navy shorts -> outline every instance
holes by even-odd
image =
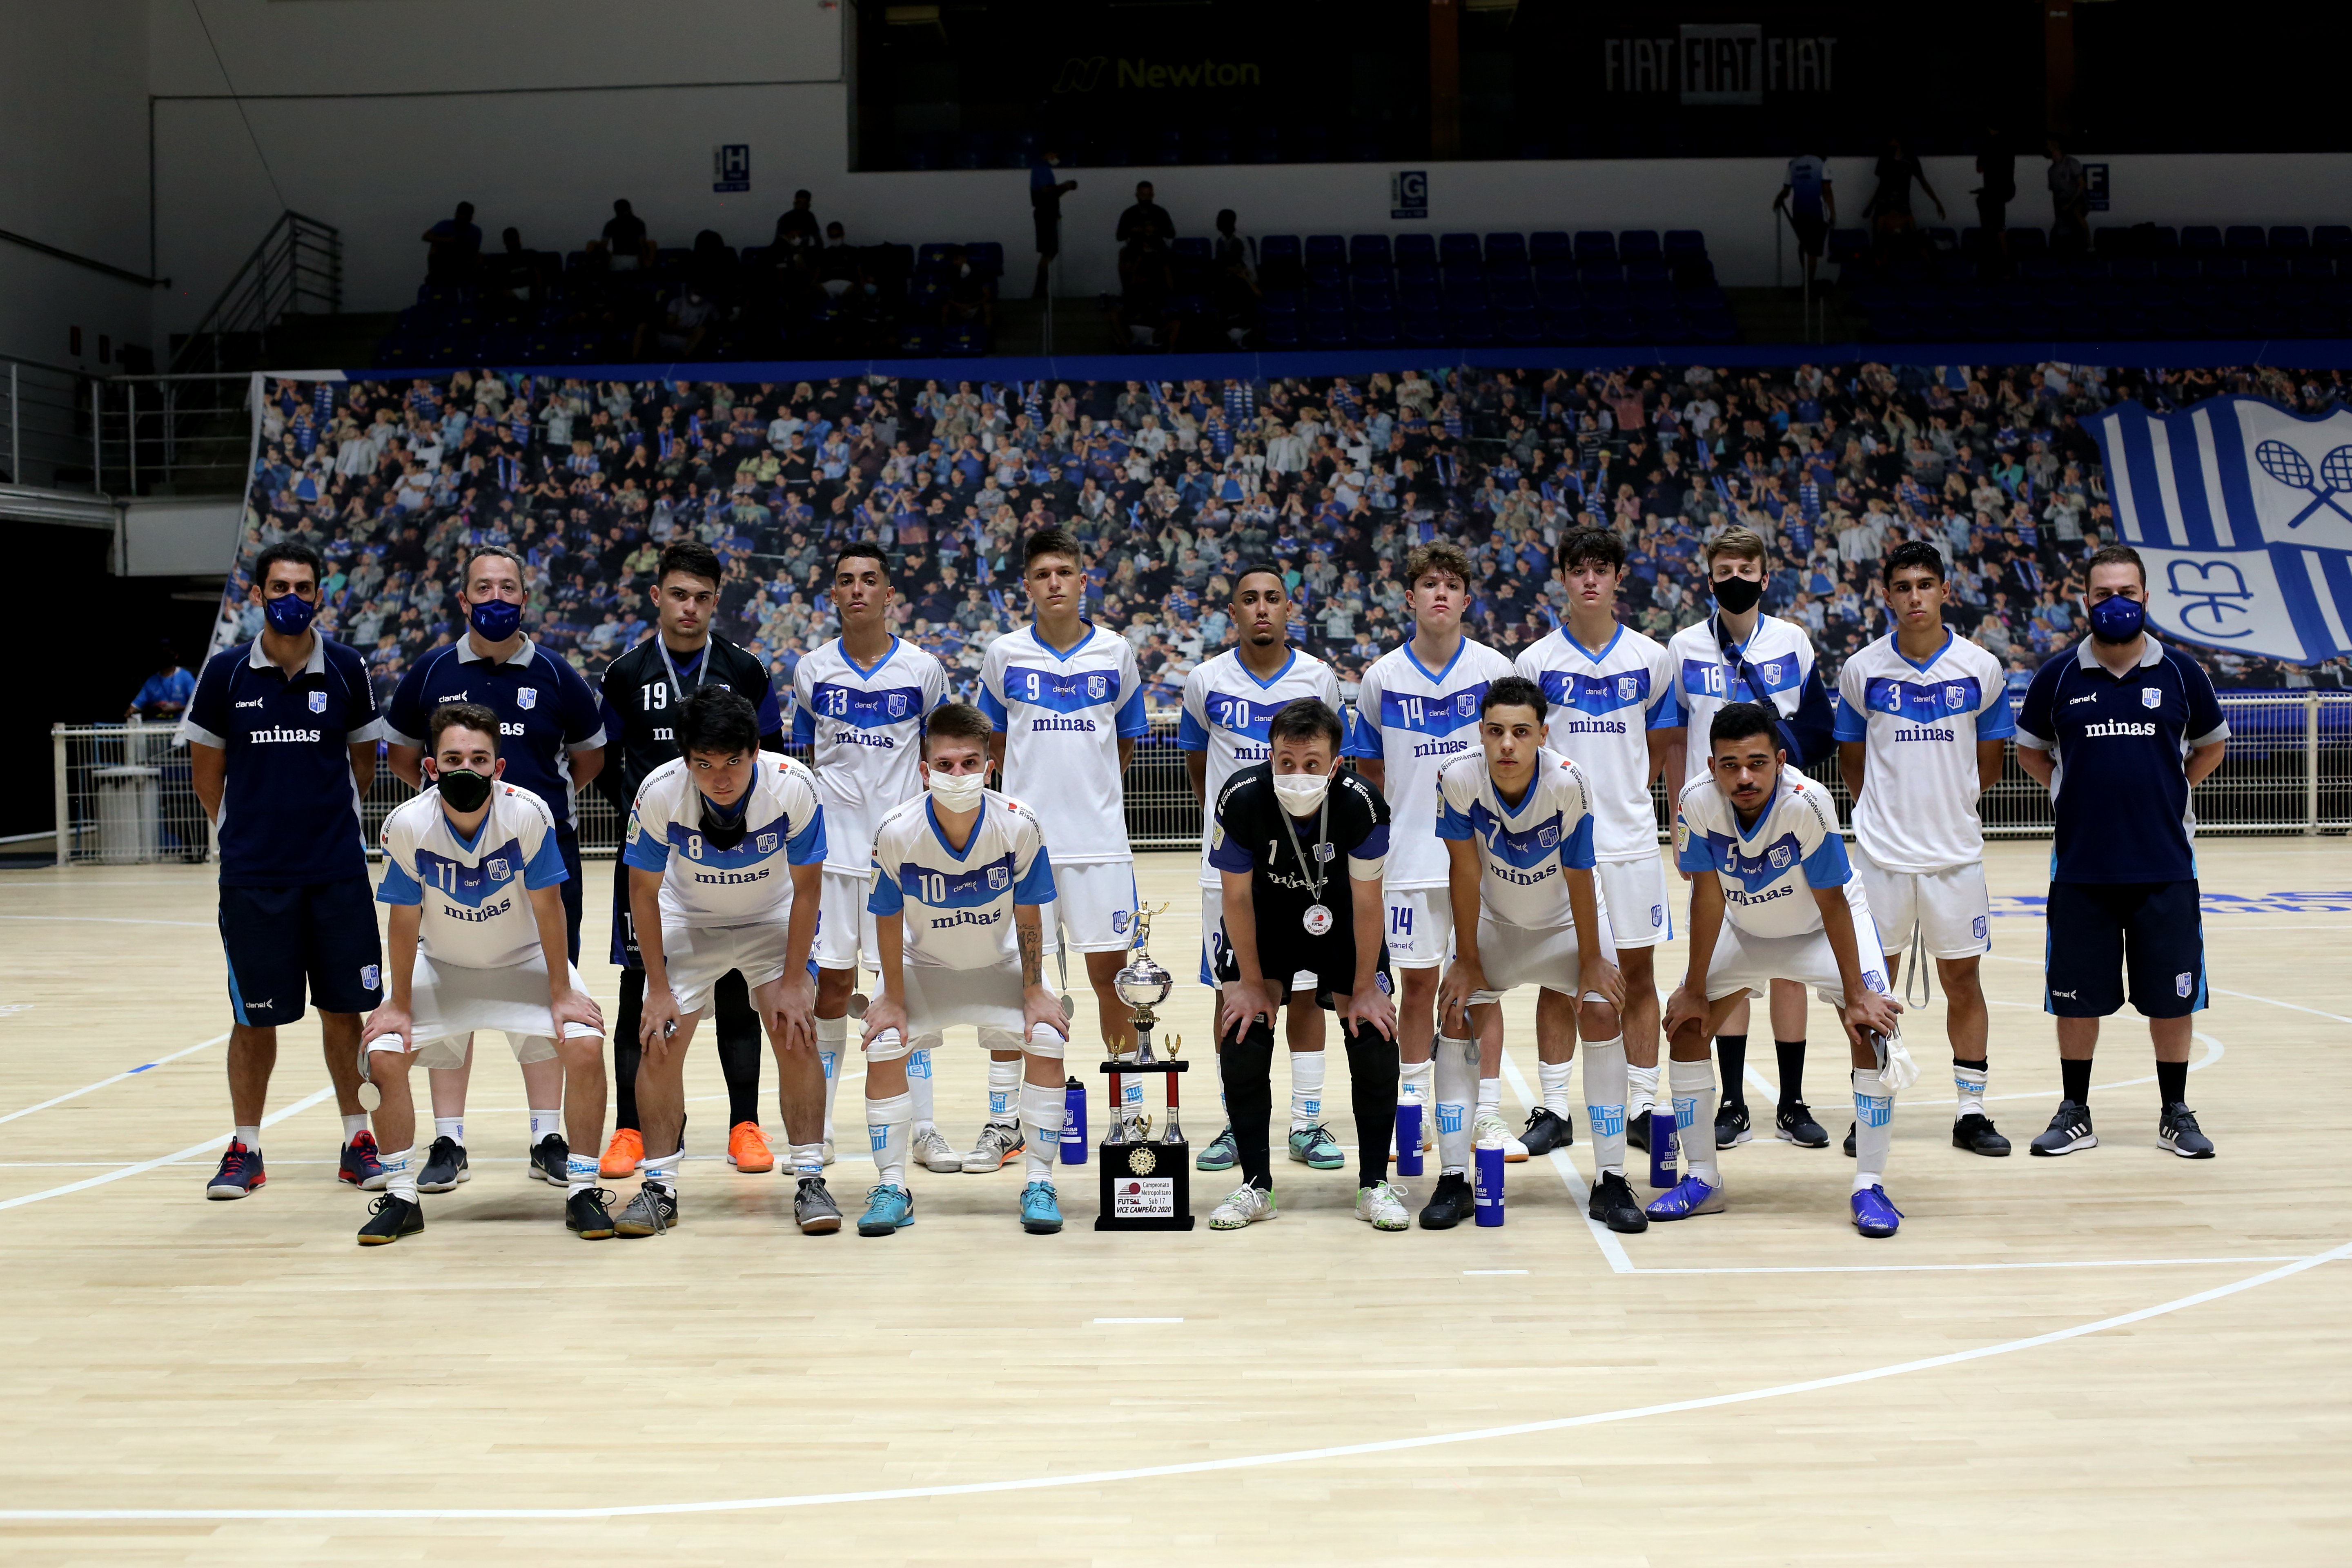
[[[625,969],[641,970],[643,966],[635,938],[630,902],[630,868],[620,854],[616,852],[614,862],[614,869],[613,910],[610,940],[610,960],[615,966]]]
[[[2183,1017],[2207,1005],[2199,884],[2191,879],[2158,883],[2051,883],[2047,905],[2045,1011],[2062,1017],[2103,1017],[2119,1012],[2126,998],[2139,1014],[2149,1018]]]
[[[382,1002],[382,953],[371,880],[363,875],[325,883],[271,888],[221,887],[218,921],[228,964],[230,997],[236,1022],[256,1027],[294,1023],[304,1016],[306,995],[323,1013],[365,1013]]]
[[[569,957],[575,964],[579,959],[583,906],[583,869],[576,828],[560,826],[555,830],[560,857],[568,873],[567,879],[560,887],[561,899],[565,911]]]

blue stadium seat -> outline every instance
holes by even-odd
[[[2264,282],[2280,282],[2291,278],[2293,274],[2293,258],[2265,253],[2250,258],[2247,262],[2247,276],[2250,280]]]
[[[1425,232],[1409,232],[1396,236],[1394,242],[1394,258],[1400,268],[1411,263],[1424,263],[1434,265],[1438,258],[1435,238]]]
[[[1366,347],[1385,347],[1393,345],[1399,341],[1400,331],[1398,321],[1392,312],[1359,312],[1355,321],[1354,335],[1357,342]]]
[[[943,327],[940,342],[940,353],[950,357],[976,357],[985,354],[988,345],[985,331],[979,322],[959,322]]]
[[[1494,309],[1504,314],[1518,311],[1534,311],[1538,307],[1536,292],[1529,284],[1523,280],[1500,282],[1492,285],[1489,291]]]
[[[1641,258],[1628,256],[1623,263],[1626,280],[1630,283],[1666,284],[1672,281],[1672,274],[1666,263],[1656,255]]]
[[[1305,244],[1305,258],[1309,265],[1320,263],[1344,267],[1347,259],[1345,240],[1339,235],[1307,235]]]
[[[1496,259],[1490,258],[1485,270],[1486,279],[1490,285],[1517,284],[1526,286],[1531,279],[1530,268],[1524,258],[1507,258]]]
[[[2306,251],[2311,247],[2311,237],[2308,230],[2302,226],[2273,226],[2268,231],[2268,247],[2273,253]]]
[[[1396,308],[1396,296],[1391,287],[1383,281],[1381,285],[1359,287],[1354,292],[1353,304],[1357,314],[1393,315]]]
[[[1495,342],[1495,329],[1492,317],[1486,310],[1449,311],[1445,321],[1451,336],[1454,342],[1466,346],[1487,346]]]
[[[1589,332],[1587,321],[1580,308],[1549,310],[1545,318],[1546,336],[1549,342],[1565,344],[1585,342]]]
[[[1526,241],[1521,234],[1514,232],[1487,233],[1484,241],[1485,258],[1490,265],[1498,261],[1515,260],[1524,262],[1528,255]]]
[[[1347,279],[1347,270],[1343,266],[1329,262],[1311,262],[1306,268],[1306,276],[1310,288],[1339,289],[1344,287]]]
[[[2025,255],[2045,253],[2048,248],[2048,239],[2043,230],[2031,226],[2011,226],[2006,231],[2009,252],[2013,258]]]
[[[2180,231],[2180,244],[2183,251],[2201,258],[2218,254],[2223,249],[2222,233],[2217,226],[2186,226]]]
[[[1358,234],[1349,238],[1349,259],[1354,264],[1375,263],[1384,268],[1391,265],[1393,258],[1389,237],[1384,234]]]
[[[1368,287],[1375,287],[1385,289],[1393,287],[1394,268],[1385,260],[1360,259],[1350,263],[1347,272],[1351,284],[1360,291]]]
[[[992,279],[1003,276],[1004,269],[1003,246],[997,242],[970,242],[965,247],[966,256],[975,276],[987,279]]]
[[[950,252],[956,247],[952,244],[942,242],[919,245],[917,254],[917,267],[928,269],[944,266]]]
[[[1624,280],[1624,268],[1614,260],[1592,259],[1585,262],[1578,268],[1580,281],[1589,289],[1597,284],[1602,285],[1621,283]]]
[[[1664,232],[1663,238],[1663,252],[1670,258],[1680,258],[1685,257],[1706,257],[1706,247],[1703,231],[1692,229],[1671,229]]]
[[[1267,347],[1280,349],[1297,348],[1300,340],[1299,319],[1295,315],[1262,317],[1258,333]]]
[[[1629,262],[1638,258],[1654,259],[1663,254],[1658,231],[1643,229],[1623,231],[1619,237],[1618,253],[1621,258]]]
[[[1573,258],[1573,242],[1565,231],[1537,231],[1529,236],[1529,256],[1535,262]]]
[[[1349,321],[1345,311],[1319,311],[1310,310],[1306,319],[1305,338],[1310,346],[1321,348],[1344,348],[1350,342]]]
[[[1833,263],[1843,265],[1861,260],[1868,254],[1870,242],[1868,229],[1846,227],[1833,229],[1828,237],[1826,251],[1827,259]]]
[[[1578,231],[1574,237],[1574,254],[1580,261],[1591,260],[1613,260],[1617,255],[1615,235],[1609,231]]]
[[[1438,253],[1441,262],[1478,262],[1483,258],[1478,237],[1473,233],[1452,232],[1441,235],[1438,243]]]
[[[1497,334],[1505,343],[1516,346],[1529,346],[1543,342],[1546,336],[1545,324],[1541,317],[1531,308],[1521,310],[1504,310],[1498,319]]]
[[[2352,225],[2321,225],[2313,230],[2313,241],[2315,248],[2322,251],[2336,252],[2352,251]]]
[[[1308,314],[1343,312],[1347,307],[1347,294],[1344,289],[1327,285],[1310,285],[1306,297],[1306,309]]]
[[[1297,317],[1301,308],[1301,298],[1295,290],[1269,290],[1261,297],[1260,306],[1261,314],[1266,317]]]
[[[1447,340],[1445,319],[1442,315],[1432,312],[1412,311],[1409,310],[1401,324],[1402,336],[1406,343],[1414,347],[1435,347],[1444,345]]]
[[[2263,254],[2266,251],[2266,237],[2262,226],[2252,225],[2232,225],[2225,229],[2223,238],[2224,248],[2231,254],[2244,257],[2252,257]]]
[[[1559,258],[1548,258],[1536,262],[1533,270],[1535,281],[1539,285],[1573,286],[1577,281],[1577,269],[1572,261]]]
[[[2337,269],[2336,258],[2327,253],[2315,253],[2294,256],[2293,262],[2294,277],[2305,279],[2324,279],[2335,277]]]

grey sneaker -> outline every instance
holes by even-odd
[[[452,1137],[438,1137],[429,1146],[426,1160],[417,1178],[417,1191],[430,1193],[452,1192],[458,1184],[471,1180],[467,1148]]]
[[[2174,1102],[2162,1107],[2158,1132],[2158,1146],[2184,1158],[2206,1160],[2216,1156],[2214,1142],[2201,1132],[2194,1114],[2185,1103]]]
[[[813,1176],[799,1179],[793,1202],[794,1219],[804,1235],[833,1235],[840,1229],[843,1217],[823,1178]]]
[[[963,1156],[958,1153],[936,1128],[927,1128],[914,1137],[909,1147],[912,1158],[929,1171],[952,1174],[964,1169]]]
[[[998,1170],[1024,1150],[1024,1138],[1018,1125],[990,1122],[985,1125],[973,1150],[961,1159],[960,1170],[969,1173],[983,1173]]]
[[[2030,1152],[2036,1156],[2062,1156],[2079,1150],[2097,1147],[2097,1142],[2090,1112],[2084,1104],[2063,1099],[2046,1131],[2031,1141]]]
[[[675,1194],[649,1182],[641,1186],[615,1222],[615,1231],[623,1237],[642,1237],[661,1234],[677,1224],[678,1208]]]

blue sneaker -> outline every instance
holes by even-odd
[[[903,1187],[884,1183],[869,1189],[867,1208],[858,1221],[857,1231],[860,1236],[874,1237],[886,1236],[914,1223],[912,1195]]]
[[[1685,1175],[1676,1185],[1649,1204],[1644,1211],[1650,1219],[1657,1221],[1675,1221],[1703,1215],[1721,1212],[1726,1207],[1723,1185],[1711,1185],[1692,1175]]]
[[[1866,1190],[1853,1193],[1851,1198],[1853,1226],[1866,1238],[1883,1238],[1896,1235],[1902,1213],[1895,1207],[1880,1185],[1874,1185]]]
[[[215,1200],[241,1199],[267,1183],[261,1153],[233,1139],[223,1157],[217,1171],[207,1184],[206,1197]]]
[[[1195,1167],[1197,1171],[1213,1173],[1231,1170],[1238,1162],[1237,1145],[1229,1124],[1196,1156]]]
[[[338,1181],[368,1191],[381,1191],[385,1186],[387,1175],[380,1161],[378,1145],[372,1132],[363,1130],[342,1149],[338,1173]]]
[[[1318,1124],[1290,1131],[1287,1138],[1288,1154],[1291,1161],[1305,1163],[1317,1170],[1329,1170],[1342,1168],[1348,1161],[1325,1126]]]
[[[1058,1208],[1056,1190],[1049,1182],[1032,1181],[1024,1188],[1021,1197],[1020,1211],[1023,1228],[1030,1234],[1055,1234],[1063,1228],[1063,1219]]]

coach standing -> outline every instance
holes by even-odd
[[[265,548],[255,564],[250,593],[263,608],[265,627],[256,641],[221,652],[207,661],[181,728],[190,750],[192,784],[216,829],[221,858],[219,912],[235,1021],[226,1057],[236,1131],[206,1190],[211,1199],[241,1199],[266,1183],[258,1134],[280,1026],[302,1017],[306,997],[319,1008],[326,1063],[344,1122],[339,1179],[358,1185],[381,1177],[381,1164],[356,1095],[362,1016],[382,1001],[380,948],[359,803],[373,779],[379,721],[362,657],[312,628],[320,605],[320,560],[309,546],[289,541]]]
[[[2161,1108],[2157,1143],[2184,1158],[2210,1158],[2215,1151],[2184,1100],[2193,1013],[2206,1006],[2206,980],[2189,793],[2222,759],[2229,731],[2207,674],[2191,659],[2145,632],[2146,570],[2137,551],[2117,544],[2095,552],[2086,565],[2089,635],[2074,650],[2044,662],[2032,679],[2016,723],[2020,764],[2053,792],[2055,839],[2048,901],[2045,1009],[2055,1016],[2063,1083],[2062,1104],[2031,1152],[2049,1157],[2096,1146],[2087,1099],[2100,1018],[2118,1011],[2126,998],[2150,1022]]]

